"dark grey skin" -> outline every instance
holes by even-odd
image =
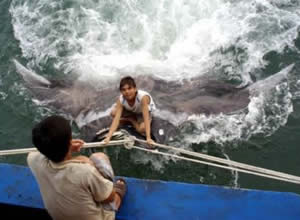
[[[107,114],[85,124],[78,122],[92,112],[104,112],[114,104],[120,93],[117,84],[107,89],[98,89],[87,83],[71,80],[63,80],[57,81],[44,78],[27,69],[15,60],[17,71],[23,77],[25,84],[33,94],[35,98],[60,111],[70,116],[79,126],[85,139],[91,140],[97,131],[110,126],[111,122],[111,117]],[[247,89],[236,88],[232,85],[203,78],[189,81],[177,82],[167,82],[148,77],[136,77],[137,87],[150,92],[159,110],[166,110],[175,114],[181,113],[194,114],[199,114],[203,113],[208,114],[230,113],[247,107],[249,100],[249,93]],[[152,134],[157,142],[164,143],[172,137],[174,137],[179,133],[178,128],[168,121],[163,119],[158,116],[154,116],[152,123]]]
[[[167,110],[173,113],[187,113],[188,115],[195,114],[203,114],[209,115],[222,113],[227,114],[243,109],[248,106],[250,100],[249,97],[249,92],[246,87],[240,88],[225,82],[221,82],[204,77],[195,78],[188,81],[176,82],[168,82],[147,77],[148,78],[143,77],[141,80],[139,77],[136,81],[140,88],[146,88],[146,90],[150,92],[154,99],[158,109],[162,109]]]
[[[171,114],[186,113],[187,115],[196,114],[204,114],[208,115],[215,114],[229,114],[244,109],[248,106],[250,99],[251,87],[255,87],[259,88],[260,84],[254,86],[239,88],[227,83],[209,79],[205,77],[197,78],[188,81],[176,82],[168,82],[149,77],[142,76],[136,78],[137,87],[149,92],[152,96],[156,104],[157,109],[167,111]],[[78,125],[82,130],[82,134],[89,139],[99,130],[110,126],[111,119],[108,113],[95,116],[92,120],[82,123],[89,114],[94,113],[104,112],[113,105],[120,94],[117,83],[110,88],[102,89],[97,89],[90,84],[74,80],[64,80],[56,81],[44,78],[27,69],[15,60],[17,71],[23,78],[26,85],[33,94],[35,98],[70,116]],[[157,142],[164,143],[179,133],[178,128],[168,121],[156,115],[152,122],[152,132]],[[267,79],[269,85],[276,82],[271,76]],[[159,135],[159,129],[163,129],[163,135]]]

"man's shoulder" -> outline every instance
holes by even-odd
[[[35,152],[30,152],[27,156],[27,162],[30,163],[33,161],[37,161],[35,160],[40,159],[43,157],[46,157],[44,156],[39,152],[37,151]]]
[[[33,170],[35,170],[39,168],[46,159],[46,157],[42,154],[39,152],[32,152],[28,154],[27,159],[27,163],[29,167]]]
[[[150,95],[150,93],[144,90],[140,89],[138,89],[138,93],[143,94],[145,94]]]
[[[150,93],[146,91],[142,90],[138,90],[137,97],[141,99],[145,97],[151,97]]]

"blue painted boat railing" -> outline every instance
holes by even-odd
[[[293,220],[300,220],[300,195],[293,193],[277,192],[256,190],[234,189],[226,187],[197,184],[190,184],[175,182],[168,182],[130,178],[125,178],[128,183],[128,191],[123,202],[122,207],[117,214],[117,219],[136,220],[153,220],[164,219],[181,220],[186,219],[191,220],[195,219],[216,220],[280,220],[284,219]],[[0,164],[1,181],[0,182],[0,206],[10,217],[25,210],[23,217],[27,217],[33,215],[37,218],[37,212],[40,216],[44,216],[39,219],[50,219],[45,210],[43,204],[37,184],[33,176],[28,167],[8,164]]]

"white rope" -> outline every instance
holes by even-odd
[[[224,159],[204,154],[196,152],[189,151],[179,148],[177,148],[161,144],[155,143],[153,145],[161,148],[174,151],[191,156],[192,156],[220,163],[235,167],[234,169],[241,168],[245,170],[253,171],[256,173],[260,173],[266,175],[273,176],[281,178],[285,178],[289,180],[295,181],[299,183],[300,183],[300,177],[280,172],[267,169],[237,162]],[[137,141],[143,143],[148,143],[144,140],[133,138]]]
[[[135,141],[147,144],[145,140],[138,139],[133,136],[129,136],[123,140],[114,141],[110,141],[107,145],[102,142],[85,143],[82,148],[103,147],[120,145],[124,145],[128,149],[134,148],[140,150],[149,152],[154,154],[158,154],[185,160],[217,167],[255,175],[293,183],[300,184],[300,177],[276,171],[271,170],[237,162],[200,153],[196,152],[188,151],[183,149],[156,143],[152,145],[165,149],[174,151],[183,154],[215,162],[220,163],[220,164],[213,163],[196,159],[189,158],[172,154],[162,152],[155,150],[142,148],[140,147],[134,146],[134,141]],[[25,148],[21,149],[5,150],[0,151],[0,156],[4,155],[8,155],[23,154],[32,152],[38,150],[35,148]],[[228,166],[221,165],[221,164],[225,164]]]
[[[133,140],[131,139],[126,139],[122,140],[116,141],[111,141],[107,144],[104,144],[103,140],[102,142],[85,143],[82,147],[83,148],[103,147],[119,145],[133,144]],[[10,150],[1,150],[0,152],[0,156],[9,155],[24,154],[32,152],[37,151],[37,148],[33,148],[35,147],[31,148],[14,149]]]
[[[216,164],[210,162],[202,161],[198,159],[187,158],[185,157],[171,154],[154,150],[147,149],[135,146],[132,146],[132,148],[148,152],[155,154],[157,154],[171,157],[188,161],[204,164],[221,168],[232,170],[249,174],[257,175],[258,176],[270,178],[274,179],[288,182],[298,184],[300,184],[300,181],[287,179],[283,177],[278,177],[271,175],[259,173],[242,169],[238,168],[232,167]]]

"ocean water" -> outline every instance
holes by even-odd
[[[208,75],[240,86],[249,85],[252,89],[248,108],[231,114],[205,115],[189,115],[182,125],[182,138],[178,145],[186,149],[278,171],[300,176],[300,83],[300,2],[296,0],[157,0],[150,1],[136,0],[115,1],[111,0],[2,0],[0,4],[0,44],[0,150],[31,147],[31,127],[45,116],[61,112],[57,109],[52,108],[45,102],[38,102],[26,87],[16,68],[15,61],[41,76],[53,79],[75,78],[80,81],[87,82],[100,89],[108,87],[118,82],[121,76],[127,75],[138,76],[151,76],[167,81],[180,81]],[[195,183],[215,184],[233,187],[294,192],[300,194],[299,185],[224,170],[216,168],[139,152],[116,148],[110,148],[104,151],[109,154],[117,175]],[[20,164],[26,164],[25,155],[16,156],[0,156],[0,162]],[[80,129],[73,123],[74,132],[73,136],[81,138]],[[276,79],[268,80],[272,75]]]

